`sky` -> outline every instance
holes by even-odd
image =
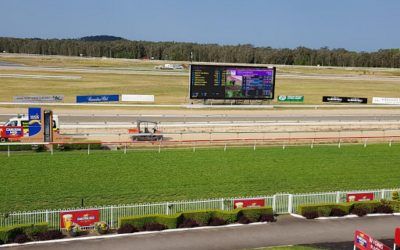
[[[113,35],[132,40],[161,41],[173,41],[226,44],[252,44],[256,46],[270,46],[274,48],[294,48],[300,46],[318,48],[326,46],[330,48],[342,48],[358,51],[374,51],[380,49],[400,47],[400,0],[241,0],[75,0],[0,0],[0,36],[26,38],[77,38],[89,35]]]

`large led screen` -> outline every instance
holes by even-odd
[[[190,98],[194,99],[274,99],[275,75],[275,68],[262,67],[217,65],[191,65],[190,72]]]

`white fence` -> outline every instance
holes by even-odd
[[[108,223],[111,228],[118,228],[118,219],[127,216],[135,216],[157,214],[172,214],[186,211],[211,209],[234,210],[234,201],[238,199],[264,199],[266,206],[272,206],[275,214],[297,213],[299,205],[307,204],[330,203],[335,203],[346,202],[347,194],[364,193],[374,193],[374,200],[386,199],[391,200],[393,191],[400,191],[400,187],[396,189],[369,190],[355,191],[342,191],[322,193],[296,194],[278,194],[271,196],[248,197],[211,199],[207,200],[179,201],[160,203],[138,204],[128,205],[108,206],[84,208],[80,208],[57,210],[48,210],[25,212],[14,212],[0,215],[0,227],[9,226],[19,224],[31,223],[48,222],[51,228],[60,229],[60,213],[62,212],[86,209],[98,209],[100,212],[100,220]]]

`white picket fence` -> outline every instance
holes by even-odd
[[[60,213],[77,210],[92,209],[98,209],[100,212],[100,221],[104,221],[109,224],[111,228],[118,228],[118,219],[127,216],[135,216],[157,214],[172,214],[187,211],[213,209],[230,210],[234,210],[234,201],[240,199],[264,199],[266,206],[272,206],[274,213],[279,214],[296,213],[299,205],[307,204],[330,203],[338,203],[346,201],[347,194],[360,193],[373,193],[375,200],[385,199],[390,200],[394,191],[400,191],[400,187],[395,189],[368,190],[348,191],[343,191],[320,193],[296,194],[276,194],[272,196],[245,197],[227,198],[186,201],[179,201],[160,203],[139,204],[111,206],[107,206],[84,208],[80,208],[53,210],[46,210],[25,212],[14,212],[0,215],[0,227],[10,226],[20,224],[47,222],[51,228],[60,229]]]

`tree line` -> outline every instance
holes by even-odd
[[[356,67],[377,67],[400,68],[400,49],[383,49],[373,52],[360,52],[350,51],[341,48],[337,49],[331,49],[324,47],[317,49],[312,49],[304,47],[298,47],[294,49],[285,48],[257,47],[250,44],[236,45],[200,44],[196,43],[174,42],[163,42],[133,41],[122,39],[97,39],[92,37],[84,39],[62,39],[8,38],[4,37],[0,39],[0,51],[5,51],[11,53],[23,53],[49,55],[84,56],[141,59],[169,60],[186,61],[216,62],[270,64],[301,65],[339,66]]]

